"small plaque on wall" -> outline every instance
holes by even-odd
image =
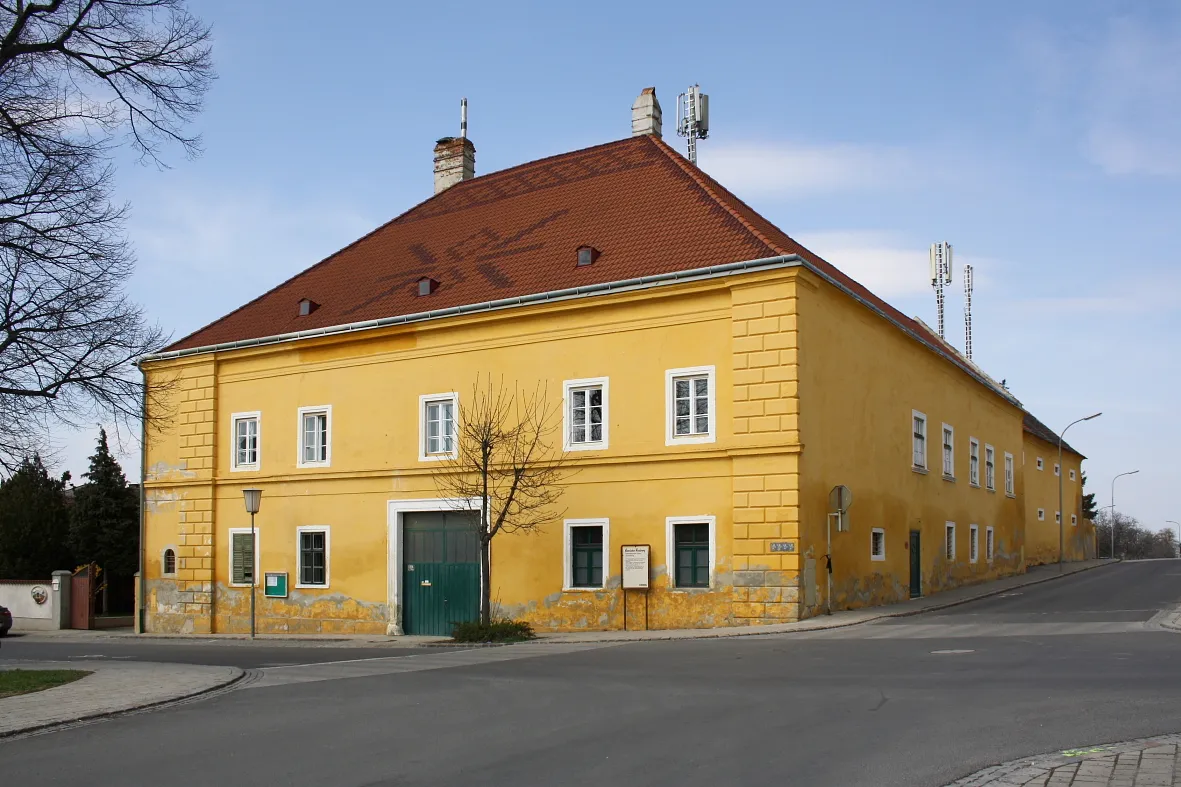
[[[771,543],[771,547],[770,552],[775,553],[779,552],[794,553],[796,550],[796,546],[795,542],[789,541],[776,541]]]

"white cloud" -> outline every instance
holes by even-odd
[[[793,236],[798,242],[839,268],[878,295],[889,300],[931,294],[928,244],[909,242],[898,233],[860,230],[806,232]],[[974,284],[977,289],[989,283],[989,271],[1001,263],[993,260],[956,254],[954,263],[953,282],[947,293],[962,291],[963,265],[973,265]]]
[[[817,145],[788,141],[703,146],[700,156],[701,168],[739,194],[797,196],[854,191],[867,191],[898,188],[901,184],[913,185],[920,168],[908,151],[883,147],[846,144]]]
[[[1181,17],[1156,21],[1116,16],[1091,35],[1071,39],[1051,27],[1024,29],[1017,34],[1016,43],[1040,97],[1036,113],[1040,125],[1071,124],[1070,132],[1084,157],[1109,175],[1181,176],[1181,113],[1177,101],[1181,88]]]

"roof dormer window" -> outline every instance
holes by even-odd
[[[418,295],[423,296],[431,294],[438,288],[439,282],[429,277],[424,277],[418,280]]]
[[[600,255],[600,251],[590,246],[583,246],[578,249],[576,266],[581,267],[588,266],[594,263]]]
[[[309,315],[320,307],[321,305],[307,298],[304,298],[299,301],[299,316],[303,317]]]

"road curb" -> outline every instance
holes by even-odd
[[[1019,758],[974,772],[944,786],[947,787],[1016,787],[1024,782],[1018,780],[1026,777],[1030,780],[1036,779],[1043,773],[1068,764],[1133,752],[1157,746],[1181,745],[1181,733],[1166,733],[1115,743],[1099,744],[1049,753]]]
[[[74,718],[32,725],[18,729],[0,731],[0,741],[5,741],[21,736],[46,732],[61,728],[112,718],[192,700],[234,687],[248,675],[247,671],[235,667],[236,673],[227,679],[195,691],[169,698],[113,710],[86,714]]]
[[[1027,587],[1053,581],[1123,562],[1117,560],[1105,563],[1099,563],[1070,571],[1051,575],[1004,588],[991,590],[972,596],[918,609],[886,612],[859,620],[812,626],[805,628],[782,630],[763,630],[759,627],[702,629],[700,635],[671,634],[640,637],[610,637],[579,639],[550,639],[543,634],[531,642],[543,644],[608,643],[710,639],[808,633],[852,627],[884,619],[914,616],[953,607]],[[1181,632],[1181,618],[1177,624]]]

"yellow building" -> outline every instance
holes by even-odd
[[[655,94],[646,90],[633,108],[632,137],[474,178],[474,145],[465,138],[441,139],[435,150],[436,195],[322,262],[142,363],[153,396],[145,460],[144,620],[147,631],[247,631],[252,590],[260,632],[447,633],[449,622],[473,617],[480,566],[465,501],[443,500],[435,487],[456,418],[477,379],[488,376],[562,395],[562,447],[578,470],[562,496],[563,514],[537,535],[498,534],[491,549],[492,596],[501,614],[529,620],[541,630],[618,629],[624,625],[620,547],[647,544],[651,551],[651,589],[626,594],[628,627],[666,628],[766,624],[810,616],[824,609],[878,604],[1025,570],[1025,537],[1022,406],[1014,397],[917,321],[907,318],[769,223],[663,142]],[[250,486],[264,492],[253,540],[241,490]],[[842,484],[854,499],[847,512],[834,517],[829,493]]]
[[[1023,471],[1025,486],[1026,559],[1030,566],[1058,562],[1060,550],[1066,562],[1096,558],[1094,524],[1082,516],[1082,462],[1084,457],[1068,444],[1062,443],[1061,468],[1058,456],[1058,435],[1033,416],[1027,413],[1024,420]],[[1064,511],[1060,511],[1060,492]]]

